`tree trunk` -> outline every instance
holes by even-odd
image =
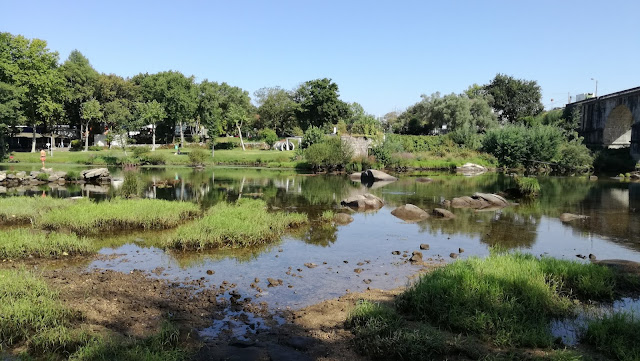
[[[88,128],[89,123],[87,122],[85,126],[85,144],[84,151],[86,152],[88,151],[89,137],[89,126]]]
[[[216,141],[212,140],[212,158],[214,158],[215,154],[215,142]]]
[[[31,153],[35,153],[36,151],[36,129],[35,124],[32,129],[33,130],[32,135],[32,146]]]
[[[156,147],[156,133],[155,124],[152,124],[152,147],[151,151],[155,151]]]
[[[50,150],[50,156],[53,156],[53,151],[55,144],[55,137],[52,130],[50,141],[50,145],[51,143]]]
[[[244,152],[245,150],[245,146],[243,141],[242,134],[240,126],[237,127],[241,143],[241,145]]]
[[[184,136],[183,125],[182,120],[180,123],[179,121],[180,131],[180,135],[181,143],[180,145],[182,149],[184,146]]]

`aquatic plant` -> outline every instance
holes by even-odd
[[[211,208],[202,219],[179,227],[167,242],[167,247],[188,250],[198,250],[210,248],[231,247],[246,247],[276,240],[288,229],[307,223],[307,215],[298,213],[272,212],[267,211],[265,202],[261,200],[241,199],[236,204],[219,203]]]
[[[138,175],[134,172],[124,172],[124,179],[121,187],[119,190],[119,195],[124,198],[134,198],[139,196],[142,190],[143,184]]]
[[[51,230],[65,229],[80,234],[89,234],[107,231],[112,231],[136,229],[163,229],[175,227],[187,220],[194,218],[200,214],[199,208],[196,204],[187,202],[176,202],[152,199],[126,199],[116,198],[109,201],[99,202],[94,202],[87,199],[78,200],[75,204],[63,210],[55,209],[44,214],[36,224],[42,229]]]
[[[73,204],[71,200],[55,198],[47,197],[30,197],[17,196],[13,197],[0,198],[0,224],[18,224],[34,222],[39,217],[43,214],[52,209],[56,209],[61,210]]]
[[[536,178],[528,177],[515,177],[516,183],[519,193],[524,197],[533,197],[537,196],[540,192],[540,186],[538,181]]]
[[[53,232],[46,232],[35,230],[21,228],[4,231],[0,231],[0,258],[7,259],[5,258],[14,259],[32,256],[42,258],[56,257],[64,255],[85,254],[93,251],[89,241],[84,238],[80,238],[73,234],[64,234]]]

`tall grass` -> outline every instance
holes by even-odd
[[[44,213],[52,209],[63,209],[73,204],[71,200],[55,198],[47,197],[25,197],[18,196],[12,197],[0,198],[0,224],[21,224],[33,222]]]
[[[39,227],[49,230],[56,230],[65,229],[80,234],[89,234],[107,231],[112,231],[136,229],[163,229],[176,227],[186,220],[196,217],[200,212],[198,206],[192,203],[147,199],[116,199],[97,203],[86,199],[80,200],[75,204],[63,210],[54,209],[43,215],[37,223]]]
[[[494,344],[501,346],[517,346],[548,347],[554,343],[549,330],[549,321],[555,318],[566,317],[572,314],[572,297],[583,297],[606,298],[614,294],[615,280],[612,271],[601,266],[545,258],[537,259],[532,255],[517,254],[493,254],[485,259],[476,258],[455,262],[421,277],[418,282],[398,298],[398,307],[417,318],[454,331],[462,331],[488,337]]]
[[[80,238],[74,234],[64,234],[53,232],[49,233],[27,229],[15,229],[6,231],[0,231],[0,258],[16,259],[31,256],[42,258],[57,257],[65,254],[70,255],[91,253],[92,249],[89,241],[84,238]]]
[[[246,247],[276,240],[289,228],[298,226],[307,222],[307,216],[303,214],[278,212],[274,213],[267,212],[265,202],[260,200],[242,199],[235,204],[220,203],[211,208],[203,218],[192,223],[184,225],[178,228],[173,236],[167,241],[167,246],[173,248],[197,250],[210,248],[231,247]]]
[[[616,314],[606,315],[598,319],[588,322],[588,328],[582,337],[582,341],[593,346],[598,350],[618,360],[625,361],[640,360],[640,343],[638,342],[640,335],[640,320],[637,315],[626,313],[614,313]]]
[[[33,336],[47,331],[68,326],[77,315],[72,311],[64,306],[58,298],[57,294],[49,289],[46,284],[27,271],[0,270],[0,345],[11,345],[28,339]]]
[[[515,177],[517,187],[520,194],[524,197],[533,197],[537,196],[540,192],[540,186],[538,181],[536,178],[526,177]]]

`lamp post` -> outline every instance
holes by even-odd
[[[594,96],[597,97],[597,90],[598,84],[598,80],[594,78],[591,78],[592,81],[595,81],[595,91]]]

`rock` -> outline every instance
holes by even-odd
[[[364,184],[365,183],[372,181],[395,181],[398,179],[384,172],[377,170],[373,169],[369,169],[367,170],[362,172],[361,175],[361,180]]]
[[[459,248],[459,253],[463,253],[465,251],[464,248]]]
[[[400,255],[401,252],[399,251],[392,251],[392,255]]]
[[[412,256],[409,260],[414,263],[417,262],[422,262],[423,258],[422,252],[416,251],[415,250],[412,254]]]
[[[472,163],[466,163],[460,167],[456,167],[456,172],[462,173],[464,175],[478,175],[484,173],[488,171],[488,169],[480,165]]]
[[[428,183],[433,181],[433,179],[426,177],[419,177],[415,179],[416,182],[423,183]]]
[[[415,222],[423,220],[429,217],[428,213],[416,206],[411,204],[406,204],[395,209],[390,213],[394,216],[408,222]]]
[[[353,217],[347,214],[343,213],[338,213],[334,215],[333,220],[336,224],[343,225],[345,225],[350,223],[353,221]]]
[[[447,208],[451,207],[451,201],[449,200],[443,200],[441,203],[442,206]]]
[[[15,177],[16,178],[20,180],[24,179],[25,177],[26,179],[26,172],[24,171],[19,171],[21,172],[16,172]]]
[[[305,351],[309,349],[316,342],[314,338],[302,336],[293,336],[285,341],[284,343],[288,346],[298,350]]]
[[[453,198],[451,201],[451,206],[455,208],[472,208],[476,209],[495,208],[500,208],[505,207],[509,205],[508,201],[502,197],[496,194],[481,193],[477,193],[470,197],[466,196]]]
[[[421,244],[420,247],[421,250],[429,250],[430,246],[429,244]]]
[[[589,254],[588,258],[593,261],[594,260],[596,260],[596,256],[593,254]]]
[[[3,194],[7,192],[7,188],[4,186],[0,186],[0,193],[4,193]]]
[[[57,171],[52,174],[56,175],[59,178],[66,178],[67,174],[67,172],[61,171]]]
[[[475,192],[474,197],[480,197],[494,206],[503,207],[509,206],[509,202],[504,198],[503,197],[496,194],[482,193],[476,193]]]
[[[107,168],[98,168],[94,169],[91,169],[82,171],[81,174],[82,178],[83,178],[88,181],[95,181],[101,178],[109,178],[110,174]]]
[[[274,287],[279,286],[283,284],[283,281],[280,279],[267,278],[269,288],[270,287]]]
[[[360,210],[375,210],[381,208],[385,203],[379,198],[371,194],[367,193],[366,194],[353,196],[341,201],[341,205],[353,208]]]
[[[206,273],[208,275],[213,275],[215,272],[212,270],[207,270]]]
[[[361,179],[362,173],[353,173],[351,174],[350,174],[349,178],[354,181],[360,181]]]
[[[570,213],[564,213],[560,215],[559,219],[563,222],[570,222],[576,220],[580,220],[588,218],[588,216],[582,215],[578,215]]]
[[[365,269],[360,268],[356,268],[355,270],[354,268],[354,272],[358,274],[359,274]]]
[[[373,281],[370,279],[366,279],[362,281],[366,284],[369,284]]]
[[[598,177],[594,175],[591,175],[589,178],[589,180],[594,181],[598,180]]]
[[[435,208],[434,210],[433,208],[432,214],[437,217],[442,218],[448,219],[452,219],[456,217],[453,213],[448,210],[441,208]]]
[[[7,177],[7,176],[6,172],[0,172],[0,182],[5,181],[5,180]]]
[[[49,176],[47,180],[49,181],[47,182],[54,182],[58,181],[59,177],[54,174],[53,174]]]
[[[317,264],[313,263],[307,263],[303,264],[308,268],[311,268],[309,269],[317,267]]]
[[[450,253],[450,258],[454,259],[458,258],[459,255],[456,253]]]

